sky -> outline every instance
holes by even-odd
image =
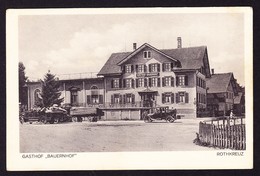
[[[74,15],[21,15],[18,19],[18,29],[19,59],[25,66],[26,75],[31,79],[41,79],[49,70],[60,77],[64,74],[93,72],[98,73],[112,53],[129,51],[133,50],[132,44],[137,42],[137,48],[146,42],[158,49],[172,49],[177,48],[177,37],[182,37],[182,47],[207,46],[210,66],[217,73],[233,72],[235,77],[241,85],[245,85],[244,80],[244,17],[242,13],[199,13],[193,14],[189,13],[173,14],[162,14],[153,13],[149,14],[96,14]]]

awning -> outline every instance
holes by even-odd
[[[155,94],[156,93],[157,95],[158,91],[155,91],[148,88],[147,88],[143,90],[138,92],[140,94],[150,94],[148,93]]]

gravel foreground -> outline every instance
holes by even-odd
[[[34,124],[25,123],[20,125],[20,152],[24,153],[55,152],[118,152],[125,151],[123,152],[132,151],[192,151],[215,150],[214,148],[203,147],[194,144],[193,141],[196,137],[196,134],[199,130],[199,122],[205,119],[181,119],[171,123],[167,123],[164,121],[160,121],[149,123],[145,123],[142,121],[104,121],[92,122],[72,123],[50,124],[32,123]]]

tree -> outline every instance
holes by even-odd
[[[42,82],[42,91],[41,95],[42,99],[42,106],[45,107],[49,107],[53,105],[54,104],[60,105],[61,103],[62,101],[63,103],[64,98],[59,98],[61,94],[60,89],[59,91],[60,84],[55,77],[55,75],[51,74],[49,70],[48,72],[45,76],[44,80],[40,82]]]
[[[26,82],[28,78],[28,77],[25,76],[25,67],[23,63],[21,62],[19,62],[19,69],[18,67],[19,71],[19,102],[24,105],[27,104],[27,90],[25,86]]]

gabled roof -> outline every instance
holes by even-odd
[[[113,53],[102,68],[98,74],[99,75],[116,74],[120,74],[122,73],[120,64],[121,65],[126,61],[133,56],[144,47],[148,46],[149,47],[155,50],[165,56],[173,60],[177,61],[181,63],[181,68],[184,69],[197,69],[201,68],[202,65],[203,67],[203,59],[206,52],[207,47],[205,46],[193,47],[184,48],[170,49],[163,49],[159,50],[146,43],[145,43],[136,50],[132,52],[114,53]]]
[[[143,48],[148,47],[161,54],[170,59],[175,60],[173,61],[178,61],[178,60],[166,54],[152,46],[146,43],[144,43],[144,44],[140,46],[140,47],[135,50],[125,58],[117,64],[120,65],[121,65],[129,59],[141,51]]]
[[[233,77],[233,73],[222,73],[220,74],[215,74],[211,75],[211,78],[207,78],[206,81],[206,85],[209,89],[208,88],[208,93],[219,93],[226,92],[232,77]]]
[[[203,67],[203,60],[207,47],[205,46],[200,46],[196,47],[183,48],[173,49],[165,49],[161,50],[161,51],[170,56],[177,59],[181,62],[181,68],[186,69],[196,69],[201,68],[202,65]]]
[[[119,74],[123,71],[121,71],[121,67],[118,65],[116,64],[118,63],[124,59],[124,58],[130,54],[130,52],[124,52],[122,53],[113,53],[109,58],[98,74],[98,75],[113,74]]]

